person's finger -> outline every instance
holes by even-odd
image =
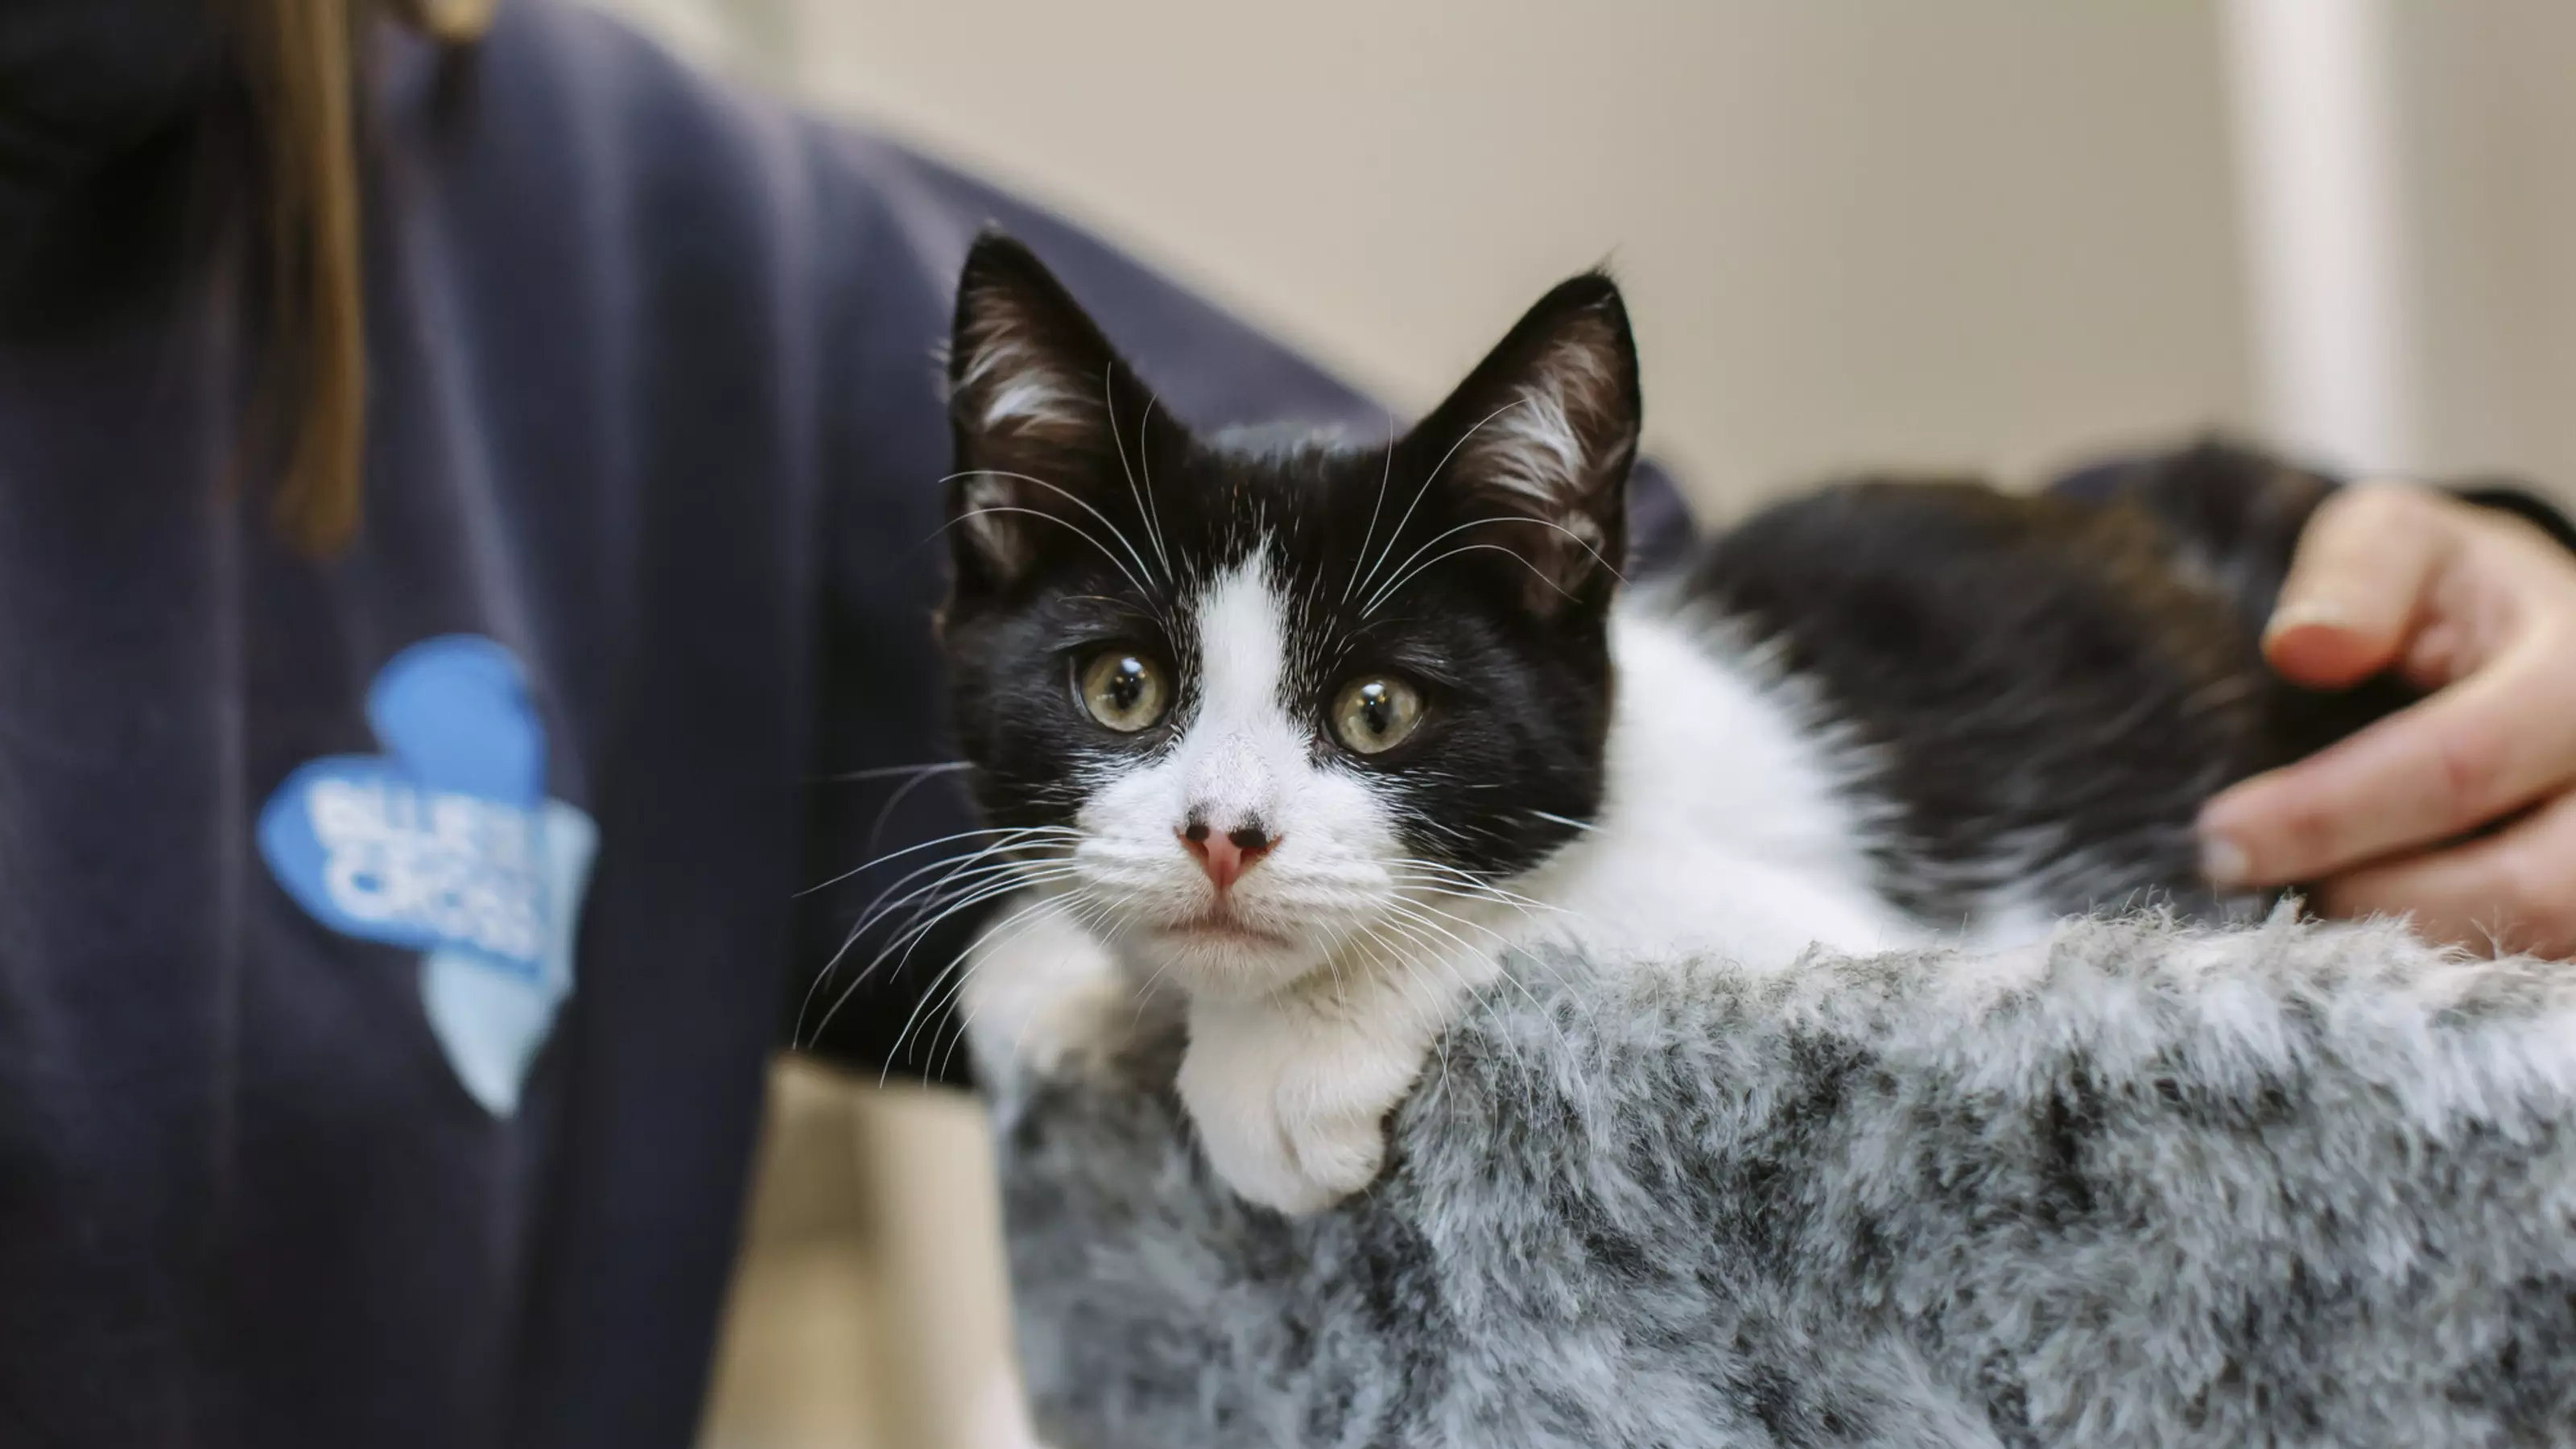
[[[2364,484],[2345,488],[2321,504],[2302,532],[2262,641],[2271,666],[2294,683],[2320,688],[2348,687],[2391,665],[2404,649],[2437,575],[2460,544],[2460,523],[2445,511],[2445,500],[2405,484]]]
[[[2551,630],[2527,633],[2471,676],[2303,761],[2244,781],[2211,800],[2199,817],[2205,871],[2220,885],[2273,885],[2317,879],[2397,852],[2447,839],[2561,788],[2576,774],[2576,671],[2565,667],[2568,645]]]
[[[2555,957],[2576,956],[2576,794],[2561,796],[2495,835],[2407,860],[2366,867],[2320,884],[2311,903],[2332,915],[2411,914],[2417,930],[2429,939],[2474,947]]]

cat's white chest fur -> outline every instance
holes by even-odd
[[[1608,748],[1605,798],[1594,825],[1512,888],[1555,908],[1548,927],[1605,964],[1631,954],[1667,962],[1682,954],[1719,957],[1756,970],[1786,968],[1813,945],[1848,952],[1890,949],[1924,940],[1927,933],[1872,891],[1868,876],[1866,825],[1839,786],[1851,766],[1818,722],[1804,717],[1798,697],[1715,641],[1701,639],[1651,598],[1621,607],[1610,628],[1619,690]]]

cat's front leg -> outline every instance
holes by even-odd
[[[1128,980],[1105,945],[1076,919],[1069,907],[1015,894],[994,915],[1002,924],[979,938],[968,948],[959,996],[965,1034],[978,1083],[1002,1099],[1016,1096],[1025,1084],[1096,1072],[1146,1028],[1153,1003]]]
[[[1229,1187],[1249,1201],[1295,1215],[1322,1211],[1372,1184],[1385,1162],[1385,1120],[1410,1092],[1439,1036],[1458,1016],[1491,962],[1397,981],[1372,976],[1249,999],[1193,999],[1188,1010],[1189,1040],[1177,1083],[1210,1165]]]

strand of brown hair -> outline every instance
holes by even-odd
[[[278,478],[270,503],[275,524],[296,545],[317,555],[334,551],[353,535],[361,519],[367,382],[359,143],[360,42],[378,7],[367,0],[236,0],[243,56],[259,134],[270,306],[262,391],[265,426],[252,434],[274,446]],[[436,42],[455,44],[478,38],[490,21],[494,0],[405,0],[390,9]]]

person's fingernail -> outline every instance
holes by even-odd
[[[2301,599],[2286,602],[2277,607],[2266,624],[2264,634],[2267,639],[2278,637],[2295,629],[2315,627],[2339,628],[2349,624],[2350,612],[2331,600],[2317,599]]]
[[[2223,889],[2231,889],[2241,885],[2248,879],[2250,864],[2246,853],[2240,845],[2222,835],[2203,835],[2200,841],[2200,869],[2203,876],[2213,885]]]

